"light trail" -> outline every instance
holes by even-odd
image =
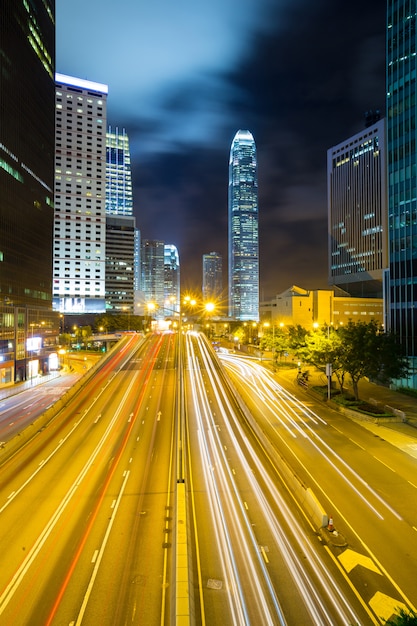
[[[254,450],[247,439],[226,393],[223,388],[223,383],[212,363],[213,356],[205,341],[198,336],[193,337],[198,346],[199,360],[196,355],[191,337],[187,339],[188,355],[193,365],[190,369],[193,388],[194,403],[200,424],[201,452],[210,471],[211,482],[219,482],[216,493],[227,494],[223,502],[215,501],[219,510],[230,508],[231,519],[234,520],[233,531],[238,538],[239,548],[245,543],[245,550],[249,550],[245,562],[253,560],[251,576],[256,576],[257,586],[265,599],[258,610],[264,611],[266,606],[273,605],[279,624],[286,624],[285,619],[264,558],[261,547],[254,534],[247,504],[240,496],[235,477],[235,472],[230,468],[225,449],[207,397],[206,385],[202,374],[203,370],[210,381],[210,387],[213,392],[234,451],[238,455],[241,466],[250,485],[257,502],[257,509],[261,512],[294,581],[313,623],[319,625],[333,625],[336,613],[343,624],[358,622],[357,617],[346,602],[344,595],[328,575],[326,567],[306,538],[302,538],[296,533],[297,543],[301,548],[303,554],[308,554],[310,567],[314,570],[318,580],[325,580],[325,591],[318,591],[306,572],[304,564],[292,547],[287,537],[288,529],[281,526],[268,503],[266,497],[252,468],[255,466],[268,488],[270,494],[284,511],[284,501],[258,459]],[[326,610],[322,597],[327,597],[333,608],[332,615]],[[230,536],[226,536],[229,550],[236,552],[236,545],[230,546]],[[235,579],[238,585],[239,579],[238,572]],[[230,558],[236,568],[237,562]],[[292,518],[287,511],[288,520]],[[232,622],[245,624],[251,622]],[[227,522],[221,517],[222,524]],[[249,379],[245,375],[245,383]],[[239,441],[235,433],[239,433]],[[241,440],[245,444],[243,450]],[[208,435],[204,437],[206,430]]]
[[[294,396],[277,383],[265,369],[252,361],[248,361],[243,365],[240,361],[246,360],[228,355],[221,355],[221,359],[226,362],[228,367],[237,371],[242,375],[242,368],[246,374],[248,368],[257,372],[257,378],[258,386],[254,381],[251,387],[251,392],[257,396],[265,404],[280,423],[285,425],[283,421],[279,416],[286,417],[298,434],[307,439],[314,449],[322,458],[355,493],[367,507],[371,509],[378,519],[383,520],[384,516],[371,504],[367,496],[360,491],[349,478],[352,477],[399,520],[403,520],[401,516],[338,454],[330,447],[318,433],[314,431],[304,418],[303,415],[316,424],[320,421],[324,425],[328,426],[326,422]],[[291,417],[297,414],[299,423]],[[336,465],[336,460],[341,468]],[[262,390],[258,389],[261,384]],[[270,419],[266,417],[271,424]]]

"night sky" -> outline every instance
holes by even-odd
[[[130,139],[135,214],[142,238],[163,240],[179,247],[183,290],[201,288],[202,254],[213,251],[223,254],[224,284],[227,280],[227,215],[228,161],[231,142],[238,129],[249,129],[255,137],[258,159],[260,260],[260,296],[267,299],[295,284],[307,289],[327,288],[327,190],[326,169],[327,149],[363,129],[365,112],[376,108],[385,116],[385,48],[386,2],[382,0],[151,0],[56,0],[57,34],[57,72],[109,85],[108,124],[126,129]]]

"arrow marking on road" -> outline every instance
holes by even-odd
[[[358,565],[359,565],[379,574],[383,575],[371,558],[356,552],[350,549],[346,549],[338,558],[341,563],[347,572],[349,573]]]
[[[160,420],[162,414],[161,411],[158,411],[157,416],[157,421],[161,421]]]

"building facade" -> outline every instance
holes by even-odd
[[[385,132],[385,120],[379,120],[347,140],[328,150],[327,156],[328,210],[328,223],[329,285],[339,286],[354,297],[383,297],[383,275],[388,266],[388,237]]]
[[[165,252],[165,246],[163,241],[155,240],[143,239],[141,243],[141,281],[140,288],[143,293],[145,303],[145,311],[147,303],[152,303],[153,307],[153,315],[158,319],[164,318],[165,294],[164,278],[165,260],[164,254]]]
[[[375,321],[382,326],[384,322],[384,303],[383,298],[359,298],[353,297],[339,289],[307,290],[297,286],[293,286],[277,295],[270,301],[261,303],[261,322],[267,322],[278,328],[300,325],[307,330],[312,330],[318,326],[332,326],[336,328],[351,321],[355,322],[359,321],[366,322]]]
[[[106,302],[106,311],[112,313],[125,313],[129,315],[135,312],[134,304],[135,300],[134,282],[135,242],[136,233],[135,220],[133,216],[125,216],[107,215],[106,220],[106,269],[105,280]]]
[[[106,137],[106,263],[105,276],[106,308],[107,312],[119,313],[124,311],[127,315],[136,314],[135,305],[135,294],[138,290],[138,275],[137,245],[138,233],[136,227],[136,221],[133,215],[133,200],[129,140],[125,130],[119,131],[118,127],[113,131],[109,128]]]
[[[105,292],[106,232],[106,135],[107,120],[106,105],[108,89],[106,85],[58,74],[56,78],[56,106],[55,177],[55,203],[53,273],[53,304],[55,309],[64,314],[104,313],[106,306]]]
[[[388,0],[387,35],[387,75],[386,94],[388,157],[388,202],[389,252],[390,258],[386,297],[388,305],[388,328],[398,336],[416,371],[417,345],[417,154],[415,136],[416,120],[416,4],[407,0]],[[417,388],[417,374],[406,383]]]
[[[106,215],[116,215],[133,216],[133,201],[130,152],[128,136],[123,128],[120,132],[117,127],[113,132],[110,126],[106,136]]]
[[[202,290],[203,300],[209,300],[220,301],[222,296],[223,290],[222,263],[222,256],[216,252],[212,252],[203,255],[202,272]]]
[[[169,244],[164,244],[164,290],[165,312],[166,317],[173,314],[171,313],[179,313],[180,309],[180,262],[178,250],[175,245]]]
[[[228,211],[228,254],[229,316],[238,320],[259,320],[259,249],[258,226],[258,187],[256,146],[252,134],[247,130],[238,130],[231,144],[229,164]]]
[[[0,387],[44,372],[48,369],[50,353],[46,346],[55,344],[59,333],[59,316],[52,311],[52,273],[54,169],[55,45],[55,3],[51,0],[34,0],[30,3],[3,0],[1,7],[0,34],[1,59],[0,64],[0,333]]]

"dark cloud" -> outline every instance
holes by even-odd
[[[254,40],[251,51],[234,70],[222,78],[224,89],[220,108],[224,124],[214,125],[215,132],[198,143],[180,143],[172,154],[164,155],[135,169],[136,192],[139,202],[137,215],[143,236],[161,236],[179,246],[185,280],[199,286],[201,281],[201,256],[212,249],[223,253],[225,269],[227,265],[227,179],[230,142],[238,128],[249,128],[253,133],[257,144],[259,169],[261,291],[266,298],[295,283],[307,288],[325,287],[327,283],[327,196],[326,167],[327,149],[363,128],[365,111],[371,108],[384,109],[384,45],[385,11],[380,2],[335,3],[328,0],[299,5],[276,13],[276,28]],[[174,99],[177,108],[186,105],[189,93],[189,89]],[[215,101],[208,98],[207,108],[216,108]]]
[[[385,89],[385,2],[378,0],[339,2],[332,0],[257,0],[214,0],[203,9],[212,13],[199,16],[194,2],[183,0],[169,11],[170,29],[161,16],[163,0],[140,10],[139,3],[121,0],[129,21],[122,45],[123,59],[114,54],[115,47],[97,75],[88,75],[90,79],[109,83],[108,113],[111,124],[125,127],[130,137],[132,153],[135,215],[143,238],[159,238],[179,246],[184,286],[200,288],[202,254],[214,250],[223,254],[225,275],[227,270],[227,207],[228,161],[231,141],[238,128],[251,130],[257,143],[259,172],[261,292],[267,298],[295,283],[308,289],[327,286],[327,191],[326,173],[327,149],[362,129],[366,110],[378,108],[384,113]],[[82,54],[73,68],[58,66],[58,70],[86,77],[76,69],[92,59]],[[118,75],[106,80],[105,73],[117,65]],[[57,0],[57,6],[64,10],[64,0]],[[118,4],[117,14],[111,13],[116,20],[122,11]],[[131,24],[140,24],[136,36]],[[233,20],[239,7],[239,23]],[[136,43],[147,47],[135,50]],[[90,10],[97,2],[90,0]]]

